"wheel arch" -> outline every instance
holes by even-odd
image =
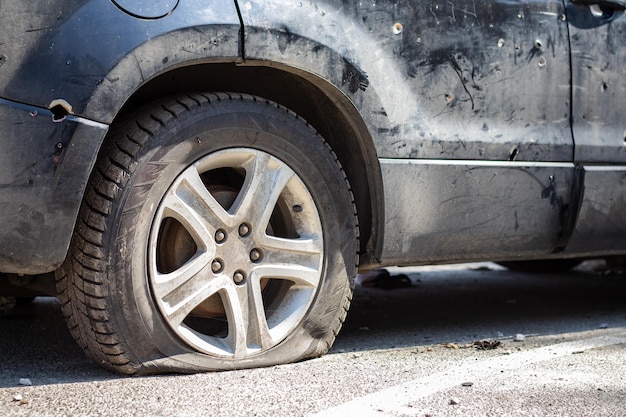
[[[361,245],[360,249],[361,265],[374,264],[380,251],[379,245],[382,241],[383,209],[382,179],[375,146],[361,115],[349,98],[333,85],[310,73],[277,63],[263,62],[248,62],[244,64],[231,62],[201,62],[183,66],[178,66],[162,72],[147,81],[131,95],[116,115],[111,125],[116,124],[143,106],[167,96],[202,91],[225,91],[255,95],[271,100],[293,111],[303,118],[321,134],[334,151],[345,171],[353,192],[358,215]]]

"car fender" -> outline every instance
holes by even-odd
[[[406,72],[400,67],[390,51],[390,46],[394,41],[394,29],[391,25],[387,34],[370,34],[340,5],[334,6],[327,3],[297,2],[286,0],[269,1],[261,0],[238,1],[244,28],[244,58],[246,62],[253,61],[278,63],[307,71],[328,81],[352,101],[364,120],[379,156],[398,156],[403,154],[407,138],[415,135],[416,129],[429,124],[419,109],[419,105],[402,105],[402,103],[419,103],[419,99],[408,86]]]

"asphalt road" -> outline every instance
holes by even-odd
[[[413,280],[410,288],[390,290],[358,287],[349,317],[331,352],[320,359],[263,369],[192,375],[168,375],[152,377],[123,377],[103,370],[82,355],[66,329],[56,300],[38,297],[32,304],[19,307],[11,316],[0,319],[0,416],[357,416],[626,416],[626,275],[598,273],[598,265],[591,264],[567,274],[558,275],[513,273],[490,263],[469,265],[403,270]],[[18,384],[26,377],[32,386]],[[475,341],[490,349],[479,350]]]

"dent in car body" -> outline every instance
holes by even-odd
[[[0,146],[11,151],[2,155],[0,210],[0,271],[33,274],[55,270],[64,259],[87,180],[107,130],[100,123],[110,123],[131,94],[147,80],[165,69],[182,63],[205,62],[213,59],[237,61],[240,52],[239,21],[235,5],[231,2],[189,0],[178,6],[173,12],[158,20],[137,19],[121,11],[110,1],[48,1],[4,2],[0,6],[0,55],[4,56],[0,70]],[[70,104],[75,115],[59,123],[53,123],[48,106],[56,98]]]

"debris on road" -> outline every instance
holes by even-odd
[[[438,345],[444,347],[451,349],[463,349],[470,348],[474,346],[473,343],[462,344],[458,344],[450,342],[451,343],[443,343]]]
[[[20,394],[15,394],[14,396],[13,394],[12,401],[14,403],[18,403],[16,404],[20,406],[23,405],[28,404],[28,400],[27,400]]]
[[[476,341],[472,344],[479,350],[490,350],[495,349],[501,346],[503,344],[498,340],[490,341],[484,340],[486,341]]]
[[[32,382],[31,381],[29,378],[20,378],[18,384],[21,385],[28,386],[32,386]]]
[[[465,349],[475,347],[480,350],[488,350],[495,349],[503,344],[498,340],[491,341],[485,340],[481,341],[475,341],[471,343],[463,344],[458,344],[450,342],[451,343],[443,343],[438,345],[444,347],[451,349]]]

